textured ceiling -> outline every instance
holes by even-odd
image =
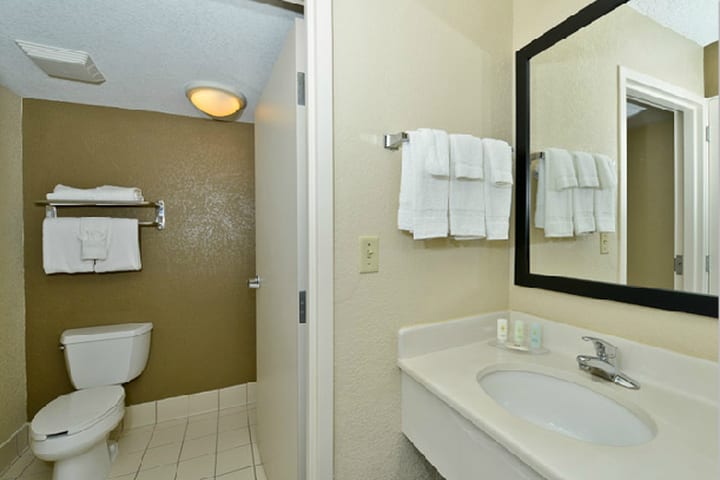
[[[248,106],[238,121],[253,122],[255,107],[293,21],[299,15],[269,3],[246,0],[52,0],[3,0],[0,18],[0,84],[9,88],[19,96],[204,117],[191,106],[184,94],[185,83],[198,80],[221,82],[242,91],[248,99]],[[98,86],[48,77],[14,44],[16,39],[88,52],[108,81]]]
[[[703,46],[718,40],[718,0],[631,0],[628,5],[643,14],[652,18],[660,24],[669,28]]]

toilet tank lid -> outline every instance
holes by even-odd
[[[153,323],[129,323],[125,324],[121,324],[80,328],[67,330],[63,332],[60,339],[60,344],[65,345],[79,343],[130,337],[141,335],[151,331],[153,327]]]

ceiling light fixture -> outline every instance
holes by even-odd
[[[227,86],[214,82],[201,81],[188,83],[185,88],[186,96],[195,108],[213,118],[220,120],[232,120],[246,107],[247,103],[246,97],[242,93],[238,92]]]

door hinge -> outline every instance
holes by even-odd
[[[711,266],[710,263],[710,255],[706,255],[705,260],[705,271],[706,273],[710,273]]]
[[[299,291],[299,324],[306,324],[306,291]]]
[[[297,72],[297,104],[300,106],[306,106],[306,95],[305,76],[305,72]]]
[[[706,142],[710,142],[711,131],[709,126],[708,124],[705,128],[705,140]]]
[[[683,275],[683,255],[676,255],[674,258],[674,270],[675,274],[679,275]]]

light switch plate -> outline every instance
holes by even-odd
[[[610,250],[610,242],[609,233],[601,232],[600,235],[600,254],[604,255],[609,254]]]
[[[360,256],[360,273],[371,273],[379,271],[379,237],[375,236],[359,236]]]

